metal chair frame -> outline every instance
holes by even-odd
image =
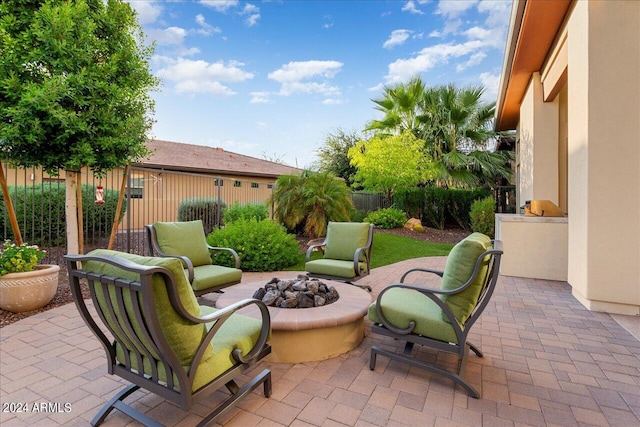
[[[399,284],[392,284],[381,291],[377,298],[376,312],[382,323],[373,325],[371,332],[395,338],[406,342],[403,353],[396,353],[377,346],[371,348],[370,366],[371,371],[375,369],[377,354],[383,355],[397,361],[409,364],[443,376],[452,380],[463,387],[472,398],[480,398],[480,393],[463,377],[470,348],[479,357],[484,357],[479,347],[467,341],[467,337],[472,327],[486,307],[495,289],[499,272],[502,253],[502,241],[493,241],[493,248],[480,254],[475,264],[473,274],[463,285],[456,289],[450,290],[445,290],[404,283],[408,275],[416,272],[435,274],[442,278],[444,272],[432,269],[418,268],[411,269],[403,274]],[[381,301],[385,293],[394,288],[412,289],[421,293],[428,297],[440,307],[452,325],[457,338],[458,343],[448,343],[413,333],[416,323],[412,320],[407,329],[396,328],[384,316],[381,309]],[[451,310],[439,296],[459,293],[471,285],[479,273],[481,267],[486,256],[490,256],[487,276],[476,305],[464,325],[460,325]],[[458,359],[456,372],[452,372],[440,366],[416,360],[411,354],[414,344],[418,344],[438,350],[456,354]]]
[[[236,384],[235,378],[271,352],[271,347],[267,342],[270,329],[270,318],[268,310],[261,301],[250,299],[243,300],[206,316],[198,317],[191,315],[181,303],[172,274],[166,268],[140,265],[125,259],[107,256],[66,255],[65,259],[69,274],[71,290],[77,307],[83,320],[103,346],[107,357],[108,373],[122,378],[132,383],[115,395],[98,413],[90,423],[94,426],[101,424],[113,409],[118,409],[146,426],[161,426],[158,422],[123,402],[124,399],[139,388],[145,389],[174,403],[187,412],[192,407],[195,397],[206,394],[225,386],[232,394],[203,419],[197,426],[204,426],[229,410],[241,399],[263,384],[265,397],[269,397],[272,393],[271,372],[265,369],[241,387]],[[256,345],[244,356],[239,349],[234,350],[232,355],[237,364],[198,390],[192,392],[192,385],[201,360],[212,339],[223,324],[237,311],[251,305],[257,306],[261,312],[262,330]],[[162,275],[172,307],[186,321],[194,324],[215,323],[203,338],[188,370],[184,369],[163,334],[156,313],[152,279],[153,274]],[[97,260],[140,275],[139,282],[94,273],[78,268],[79,263]],[[119,322],[109,323],[98,302],[95,287],[101,287],[105,295],[110,291],[115,292],[115,298],[105,298],[105,304],[112,319],[119,313]],[[92,301],[104,328],[100,327],[89,310],[81,293],[81,281],[88,281]],[[148,360],[152,370],[151,376],[133,366],[143,367],[143,360]],[[134,314],[130,318],[125,307],[125,297],[128,293]],[[117,361],[116,354],[117,345],[124,349],[124,361]],[[163,364],[166,379],[161,380],[158,367]],[[134,323],[142,329],[140,336],[135,332]],[[105,334],[105,330],[115,337],[112,342]]]

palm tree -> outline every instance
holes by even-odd
[[[491,127],[496,104],[482,102],[483,86],[458,87],[451,85],[426,88],[420,77],[415,77],[407,83],[385,88],[383,98],[372,101],[376,104],[376,109],[384,113],[383,120],[373,120],[366,129],[389,134],[399,134],[406,130],[410,131],[418,138],[424,141],[427,153],[432,157],[435,169],[439,171],[435,181],[440,186],[474,186],[489,182],[496,176],[510,177],[511,171],[508,163],[512,156],[511,152],[488,152],[488,143],[495,140],[497,135]]]
[[[313,237],[318,237],[326,235],[328,221],[349,221],[350,213],[353,206],[350,197],[350,190],[342,180],[337,179],[335,175],[329,172],[317,173],[305,170],[301,175],[283,175],[278,178],[270,200],[275,206],[274,217],[292,231],[302,226],[306,235]]]
[[[419,77],[415,77],[406,84],[399,84],[389,87],[385,87],[383,98],[371,101],[378,105],[374,108],[382,112],[385,117],[381,120],[373,120],[366,129],[385,133],[400,134],[407,130],[411,131],[416,137],[420,137],[421,125],[421,117],[422,112],[421,105],[425,92],[425,85]]]

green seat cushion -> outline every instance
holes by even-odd
[[[239,269],[209,264],[211,265],[204,265],[194,268],[194,279],[192,283],[193,289],[198,291],[232,283],[240,283],[242,276],[242,270]]]
[[[152,281],[156,314],[162,331],[169,345],[173,350],[181,364],[187,365],[191,362],[199,344],[206,332],[205,326],[201,324],[193,324],[180,316],[171,306],[163,277],[159,274],[154,274]],[[200,316],[201,310],[191,287],[185,275],[180,261],[174,258],[164,258],[146,257],[115,251],[100,249],[92,251],[87,255],[95,255],[110,256],[125,259],[141,265],[163,267],[168,269],[174,278],[179,297],[186,310],[194,316]],[[99,261],[88,261],[83,264],[83,269],[96,273],[120,278],[128,280],[139,280],[139,275]],[[99,307],[111,324],[120,323],[121,314],[117,312],[115,320],[106,309],[107,297],[99,285],[96,292]],[[133,318],[133,312],[131,294],[125,293],[125,305],[128,317]],[[137,322],[132,321],[136,335],[140,336],[141,329]],[[115,291],[112,285],[109,290],[109,298],[115,302]],[[153,356],[157,356],[150,346],[146,348]],[[205,359],[212,356],[207,352]],[[127,343],[126,337],[120,337]],[[145,350],[137,348],[140,352]],[[145,317],[149,314],[143,313]]]
[[[232,356],[233,349],[239,348],[246,355],[258,341],[263,323],[259,320],[239,314],[233,314],[221,327],[214,337],[210,346],[211,351],[206,353],[207,357],[202,359],[197,369],[192,388],[195,391],[206,385],[229,369],[238,364]],[[166,372],[163,365],[158,363],[158,374],[161,380],[166,381]],[[202,316],[206,315],[216,311],[214,307],[201,306]],[[151,367],[149,359],[144,359],[144,372],[151,375]],[[117,347],[117,354],[118,360],[124,360],[124,354],[121,347]],[[183,365],[185,372],[189,373],[190,365]],[[208,331],[213,324],[209,323],[204,325]],[[137,361],[133,366],[137,370]],[[177,384],[177,378],[174,378],[173,382]]]
[[[441,290],[451,290],[459,288],[471,278],[478,257],[485,251],[492,248],[492,243],[489,237],[480,233],[473,233],[455,245],[448,256],[441,284]],[[460,324],[464,324],[476,305],[487,276],[489,256],[486,256],[481,266],[479,273],[470,286],[463,291],[455,294],[442,296],[443,300],[451,310]],[[444,314],[442,319],[447,320]]]
[[[421,293],[411,289],[394,288],[387,291],[382,297],[381,308],[383,315],[393,326],[406,329],[411,321],[415,321],[416,325],[413,332],[419,335],[450,343],[459,343],[452,325],[442,320],[442,310],[433,300]],[[368,310],[368,319],[375,323],[381,323],[376,311],[376,302],[372,302]]]
[[[200,219],[195,221],[177,222],[155,222],[153,226],[156,232],[157,241],[161,250],[167,254],[185,256],[190,259],[195,268],[197,266],[211,264],[211,258],[207,245],[202,222]]]
[[[326,247],[324,255],[324,259],[349,260],[353,261],[357,248],[366,247],[368,240],[370,225],[369,223],[333,222],[329,222],[327,231],[326,242]]]
[[[329,259],[318,259],[306,263],[305,266],[306,271],[310,273],[341,277],[352,278],[356,276],[353,260],[349,261]],[[362,262],[359,265],[361,275],[367,273],[367,268],[366,263]]]

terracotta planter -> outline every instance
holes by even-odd
[[[58,278],[60,267],[57,265],[38,265],[35,270],[29,272],[11,273],[0,276],[0,308],[17,313],[35,310],[44,306],[52,300],[56,293],[58,285]]]

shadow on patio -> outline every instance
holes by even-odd
[[[640,424],[640,340],[608,314],[587,311],[572,295],[567,283],[502,276],[490,304],[470,333],[470,340],[480,345],[485,357],[469,356],[466,377],[481,389],[482,399],[473,399],[450,381],[380,357],[375,372],[368,369],[369,349],[375,344],[390,347],[403,345],[388,339],[369,336],[370,321],[366,320],[366,338],[356,349],[339,357],[320,362],[296,364],[261,363],[254,369],[271,368],[274,378],[272,398],[266,399],[257,391],[219,423],[230,426],[275,425],[307,426],[462,425],[566,425],[628,426]],[[0,423],[5,426],[87,425],[98,410],[124,383],[106,374],[104,351],[80,318],[73,303],[30,317],[0,329]],[[191,426],[198,422],[209,406],[202,398],[189,414],[155,396],[139,391],[129,398],[138,409],[169,425]],[[372,285],[374,297],[386,285],[398,280],[404,270],[417,266],[443,269],[445,257],[434,257],[410,260],[376,269],[359,283]],[[245,274],[242,281],[295,277],[295,272]],[[105,421],[104,426],[138,425],[125,415],[116,411]],[[639,318],[621,317],[623,323],[638,336]],[[417,357],[432,358],[437,355],[421,349]],[[210,399],[221,401],[224,394],[217,392]],[[30,412],[16,413],[25,403]]]

